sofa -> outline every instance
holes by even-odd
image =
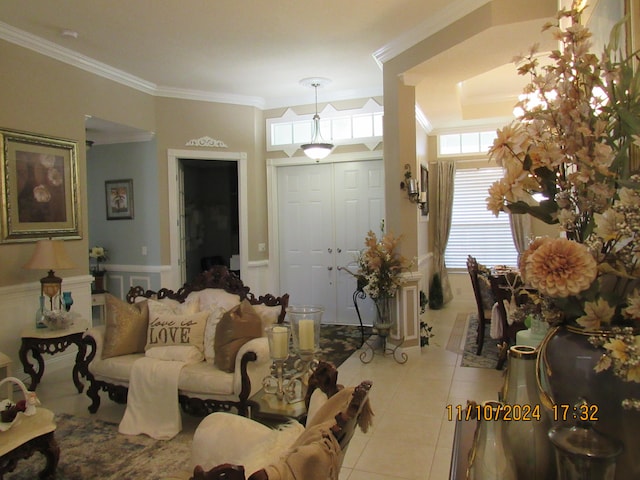
[[[118,403],[126,403],[133,364],[140,358],[147,357],[184,362],[177,381],[179,403],[183,411],[194,415],[203,416],[216,411],[235,411],[244,416],[249,414],[250,399],[262,386],[262,379],[270,373],[271,363],[265,329],[269,324],[283,323],[289,298],[288,293],[277,297],[271,294],[256,297],[240,279],[223,266],[215,266],[201,274],[192,282],[175,291],[163,288],[156,292],[133,286],[126,296],[126,302],[107,294],[105,324],[91,328],[83,336],[84,355],[79,363],[79,370],[88,382],[87,396],[92,400],[88,410],[93,414],[100,408],[100,391],[107,392],[109,398]]]

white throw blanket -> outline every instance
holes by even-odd
[[[119,432],[128,435],[146,434],[153,438],[163,440],[170,440],[182,430],[182,422],[178,399],[178,380],[182,367],[187,363],[180,361],[159,360],[154,358],[144,357],[135,361],[132,367],[128,393],[126,410],[119,426]]]

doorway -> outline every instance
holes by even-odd
[[[290,294],[290,303],[322,305],[324,309],[322,323],[358,324],[358,317],[353,302],[353,294],[356,289],[356,279],[352,274],[357,271],[357,255],[364,247],[364,240],[369,230],[378,233],[381,221],[384,217],[384,166],[381,158],[365,161],[349,161],[308,165],[282,166],[277,171],[277,199],[279,254],[279,280],[281,289]],[[358,304],[363,322],[370,324],[373,319],[373,303],[368,299]]]
[[[240,275],[239,258],[239,219],[238,196],[238,173],[237,162],[222,160],[213,161],[192,159],[180,159],[180,167],[182,180],[184,231],[184,249],[185,277],[187,282],[191,282],[199,273],[213,265],[224,265]]]
[[[238,252],[239,271],[245,273],[247,265],[246,254],[248,250],[247,223],[248,225],[247,196],[247,157],[245,152],[225,152],[202,150],[185,150],[169,149],[167,169],[168,180],[169,217],[170,267],[170,271],[165,276],[164,285],[171,285],[175,288],[179,288],[187,282],[186,259],[185,201],[183,187],[184,173],[181,164],[182,160],[204,161],[213,164],[220,161],[227,161],[236,165],[237,179],[236,186],[237,198]],[[204,222],[209,221],[205,217]]]

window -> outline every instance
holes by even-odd
[[[486,207],[486,199],[488,195],[488,189],[492,183],[502,177],[503,173],[502,168],[486,168],[456,169],[451,229],[445,255],[445,261],[448,269],[466,269],[466,262],[468,254],[476,257],[479,262],[488,266],[501,265],[517,265],[517,253],[512,237],[508,214],[502,213],[496,218]]]
[[[486,153],[492,145],[498,133],[494,130],[488,131],[465,133],[441,134],[438,138],[439,156],[453,155],[466,155],[471,154]]]

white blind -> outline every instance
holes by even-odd
[[[512,237],[508,214],[502,213],[496,218],[486,207],[486,199],[488,195],[488,189],[493,182],[502,177],[503,172],[500,167],[487,168],[457,169],[455,176],[455,185],[451,229],[445,255],[446,268],[457,269],[466,269],[466,260],[468,255],[472,255],[481,263],[488,266],[501,265],[517,265],[517,253]]]

